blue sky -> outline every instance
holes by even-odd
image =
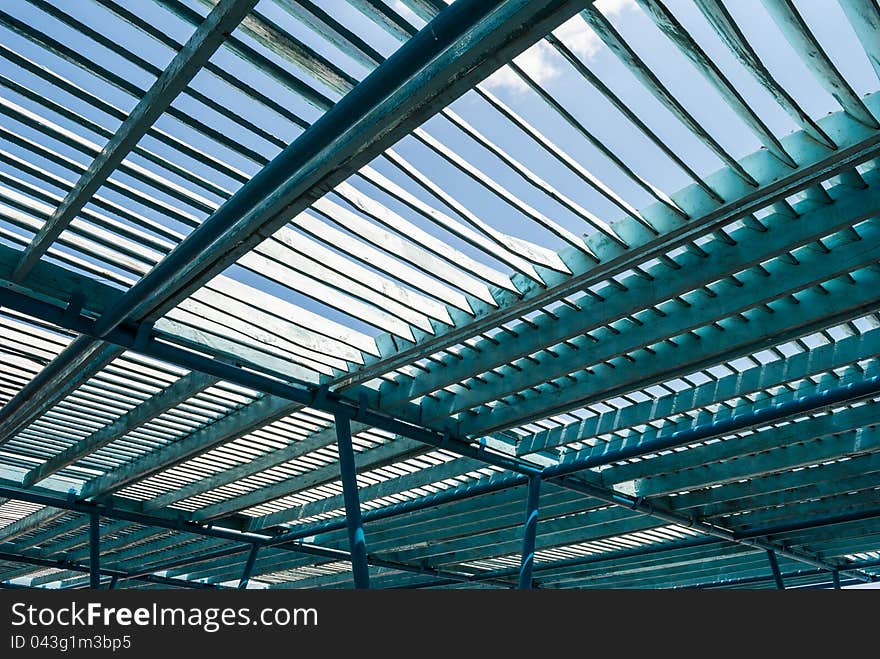
[[[519,57],[516,62],[601,140],[648,181],[667,192],[676,191],[691,181],[543,41]],[[597,5],[699,121],[737,158],[754,151],[761,145],[680,52],[660,32],[632,0],[599,0]],[[556,29],[555,34],[701,175],[717,170],[722,163],[650,95],[578,16]],[[484,85],[637,209],[652,200],[506,68],[491,76]],[[607,222],[620,218],[621,212],[519,132],[472,91],[451,105],[455,112],[567,196]],[[562,241],[483,189],[412,138],[405,138],[394,149],[423,173],[438,181],[475,215],[501,231],[553,249],[561,248]],[[765,12],[759,0],[739,0],[726,5],[769,69],[814,118],[839,109],[835,101],[819,86]],[[667,4],[777,136],[792,132],[796,125],[737,62],[690,0],[670,0]],[[839,68],[860,95],[877,89],[878,81],[836,1],[801,0],[795,4]],[[592,229],[523,180],[439,116],[424,124],[427,131],[537,210],[578,235]],[[174,52],[142,34],[92,0],[59,0],[55,5],[159,68],[172,59]],[[3,6],[6,11],[146,89],[154,78],[22,0]],[[208,72],[200,72],[191,85],[260,126],[265,126],[284,143],[294,140],[302,129],[243,96]],[[0,28],[0,41],[127,111],[134,107],[134,98],[43,50],[5,28]],[[221,49],[211,60],[310,122],[321,112],[232,54]],[[273,1],[262,0],[257,9],[360,80],[369,71],[297,22]],[[387,57],[400,43],[343,0],[324,0],[317,3]],[[272,144],[181,95],[173,105],[194,114],[268,159],[280,152],[280,144]],[[233,268],[228,274],[372,335],[376,329],[241,268]],[[260,165],[234,153],[165,115],[156,125],[249,175],[255,173]],[[351,182],[409,220],[461,250],[506,272],[506,267],[434,225],[355,176]],[[1,73],[53,98],[112,131],[119,122],[0,60]],[[182,43],[193,28],[154,3],[121,0],[121,4]],[[141,144],[178,162],[233,192],[239,183],[178,154],[148,136]],[[2,96],[99,145],[104,140],[62,117],[54,116],[6,88],[0,88]],[[9,129],[41,142],[87,166],[90,158],[58,142],[47,142],[37,131],[9,120]],[[374,167],[435,207],[439,203],[380,157]],[[148,208],[137,207],[138,212],[183,234],[191,229]],[[239,37],[278,65],[297,74],[290,63],[238,32]],[[0,138],[0,147],[27,160],[34,156]],[[41,161],[41,166],[70,180],[75,177],[51,162]],[[391,3],[417,26],[423,25],[400,1]],[[105,187],[100,194],[131,207],[132,203]],[[317,83],[315,87],[334,101],[340,94]],[[153,171],[157,167],[134,154],[130,160]],[[140,189],[144,186],[121,172],[115,177]],[[198,193],[218,204],[222,199],[200,189]],[[179,203],[157,191],[149,193],[170,203]],[[193,186],[163,171],[164,176],[187,187]],[[187,209],[199,221],[208,214]],[[0,163],[2,170],[18,175],[7,163]],[[188,1],[201,14],[205,9],[194,0]]]

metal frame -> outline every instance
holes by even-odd
[[[351,0],[352,15],[332,16],[310,2],[200,1],[201,13],[180,0],[157,0],[158,10],[193,28],[185,44],[112,0],[96,0],[108,21],[170,52],[159,67],[68,9],[43,0],[30,0],[27,8],[110,52],[108,62],[95,61],[12,11],[0,10],[0,56],[17,69],[0,75],[0,112],[11,121],[0,130],[0,446],[0,586],[67,587],[194,587],[464,587],[832,587],[876,580],[880,535],[879,461],[880,321],[878,313],[880,95],[859,96],[792,2],[765,2],[769,17],[841,111],[813,118],[777,79],[724,2],[701,0],[694,6],[744,69],[801,130],[782,137],[677,16],[658,0],[637,2],[665,39],[685,55],[723,108],[765,149],[735,159],[622,35],[623,16],[607,16],[588,2],[406,0],[407,10]],[[554,29],[570,19],[589,30],[676,122],[725,166],[707,174],[649,127],[648,110],[625,103]],[[531,46],[552,52],[610,108],[587,122],[512,58]],[[691,182],[678,192],[664,191],[604,139],[591,121],[622,121]],[[877,3],[844,1],[843,12],[877,74]],[[543,118],[529,119],[484,79],[501,66],[543,107]],[[557,120],[603,158],[576,157],[547,135]],[[474,103],[522,142],[515,149],[469,116]],[[486,219],[470,208],[497,208],[529,226],[530,241],[501,230],[509,218]],[[368,43],[351,25],[355,14],[375,25],[395,48]],[[221,63],[227,56],[273,85],[273,93]],[[135,100],[127,112],[100,95],[106,85]],[[46,63],[55,57],[89,81],[75,82]],[[151,86],[113,71],[130,66],[154,78]],[[316,50],[294,35],[302,28],[326,46]],[[589,202],[571,193],[566,176],[590,191]],[[204,75],[218,85],[216,98],[201,91]]]

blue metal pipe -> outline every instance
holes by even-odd
[[[369,571],[367,561],[366,541],[361,516],[356,475],[356,469],[351,438],[350,418],[336,414],[335,421],[343,494],[354,582],[356,589],[369,589]]]
[[[722,579],[680,588],[685,590],[700,589],[733,588],[734,587],[752,585],[765,583],[774,577],[761,575],[763,576],[756,576]],[[804,569],[785,573],[780,576],[789,579],[800,577],[828,575],[827,571],[819,569]]]
[[[54,492],[0,483],[0,497],[14,499],[62,509],[89,515],[96,514],[109,519],[113,519],[186,533],[221,539],[242,544],[238,551],[246,551],[253,544],[266,545],[273,538],[261,534],[247,533],[217,526],[205,526],[182,519],[175,519],[127,510],[117,505],[111,506],[97,501],[93,502],[71,499]],[[335,560],[348,559],[348,552],[301,543],[297,544],[290,543],[284,546],[296,552],[324,557]]]
[[[511,471],[528,475],[540,473],[541,469],[525,461],[499,454],[471,444],[467,439],[418,426],[378,410],[368,408],[333,391],[319,392],[317,388],[291,385],[283,381],[210,358],[159,340],[149,333],[139,332],[140,325],[125,323],[108,332],[105,338],[108,342],[187,369],[202,372],[242,386],[333,414],[340,413],[357,419],[365,424],[433,446],[445,449]],[[0,288],[0,305],[84,335],[96,337],[95,322],[86,316],[67,313],[59,307],[9,288]]]
[[[731,418],[703,425],[614,450],[551,466],[544,469],[542,477],[546,480],[605,465],[698,442],[712,437],[725,435],[751,427],[758,426],[834,406],[844,402],[877,395],[880,391],[880,375],[871,378],[771,406],[766,408],[737,415]]]
[[[684,549],[697,548],[722,542],[719,538],[699,536],[680,541],[666,542],[656,546],[639,547],[589,555],[538,564],[533,567],[533,572],[540,573],[575,567],[580,567],[603,562],[636,557],[647,556],[657,553]],[[505,568],[484,573],[481,577],[502,577],[516,574],[517,568]]]
[[[63,559],[55,559],[33,556],[24,553],[0,550],[0,560],[7,562],[13,562],[22,564],[91,574],[91,567]],[[123,571],[102,569],[102,574],[111,575],[111,579],[120,577],[144,582],[170,586],[196,588],[215,588],[214,585],[192,582],[171,577],[162,577],[155,575],[129,575]],[[31,588],[29,585],[24,588]]]
[[[785,590],[784,582],[779,567],[775,551],[771,549],[767,549],[767,555],[776,587],[779,590]]]
[[[428,496],[369,510],[362,513],[362,521],[370,522],[428,509],[449,503],[459,502],[474,497],[523,485],[529,481],[528,477],[517,474],[510,474],[490,479],[486,481],[447,490]],[[346,528],[345,518],[298,526],[272,539],[268,544],[284,543]]]
[[[89,517],[89,560],[90,589],[99,589],[101,573],[100,570],[100,518],[98,512],[92,512]]]
[[[529,478],[522,552],[519,576],[519,589],[523,590],[532,589],[532,577],[536,540],[541,479],[538,475]]]
[[[880,517],[880,508],[873,508],[867,510],[816,517],[806,520],[796,521],[769,526],[755,528],[750,530],[735,533],[735,539],[748,539],[801,531],[837,524],[866,520]]]
[[[333,561],[350,560],[351,554],[345,551],[291,541],[290,537],[247,533],[215,526],[207,527],[188,521],[135,512],[98,502],[77,501],[51,492],[0,483],[0,497],[25,501],[91,515],[96,513],[103,517],[229,541],[237,544],[233,546],[152,566],[139,571],[125,572],[101,569],[102,574],[118,574],[120,580],[139,580],[172,585],[200,584],[179,580],[164,582],[153,573],[236,555],[249,551],[253,546],[272,547],[296,553],[315,556]],[[482,580],[482,573],[455,573],[423,565],[417,566],[366,555],[367,564],[401,571],[429,575],[459,582]],[[61,559],[38,559],[22,555],[21,562],[87,572],[88,568]],[[17,546],[0,544],[0,561],[6,556],[19,556]],[[486,580],[509,588],[512,583],[487,576]]]
[[[571,476],[564,476],[553,479],[554,484],[574,491],[578,491],[606,502],[640,512],[665,521],[691,528],[699,532],[731,542],[761,549],[773,549],[782,556],[830,571],[839,567],[821,559],[806,555],[793,550],[778,547],[762,539],[741,536],[723,527],[659,507],[641,497],[635,497],[619,492],[594,485]],[[848,574],[863,581],[871,581],[870,576],[847,569]]]
[[[253,569],[256,558],[260,548],[260,545],[254,544],[251,547],[244,569],[237,588],[240,589],[246,589]]]

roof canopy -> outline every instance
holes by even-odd
[[[91,0],[79,3],[27,0],[0,8],[0,582],[76,587],[89,583],[90,548],[100,547],[100,576],[124,587],[349,587],[361,561],[372,587],[624,587],[815,586],[874,580],[880,566],[880,411],[879,267],[880,9],[874,0],[733,2],[442,0]],[[367,547],[349,544],[361,517]]]

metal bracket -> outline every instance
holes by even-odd
[[[63,313],[63,318],[65,322],[78,321],[85,302],[85,295],[80,291],[75,291],[71,295],[67,305]]]
[[[318,387],[314,394],[313,401],[313,406],[318,407],[323,404],[326,399],[329,392],[329,384],[323,384]]]
[[[154,328],[154,322],[141,322],[138,326],[132,348],[136,351],[143,350],[147,345],[152,337],[152,333]]]
[[[365,392],[360,392],[358,398],[358,403],[357,410],[353,418],[359,421],[363,420],[364,414],[368,408],[367,396]]]

